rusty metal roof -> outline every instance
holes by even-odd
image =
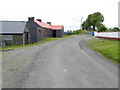
[[[63,25],[51,25],[47,23],[41,22],[37,20],[34,21],[39,25],[44,28],[48,28],[54,30],[62,30],[63,29]]]
[[[35,20],[36,23],[42,27],[51,29],[51,25],[46,23]]]
[[[52,25],[52,29],[55,30],[62,30],[63,28],[63,26],[61,25]]]

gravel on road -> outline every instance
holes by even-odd
[[[2,87],[5,88],[117,88],[118,86],[118,65],[108,60],[102,55],[90,49],[87,45],[88,40],[94,38],[88,35],[79,35],[81,36],[70,37],[72,38],[63,39],[45,43],[45,44],[38,46],[29,47],[20,49],[18,49],[2,53],[2,81]]]

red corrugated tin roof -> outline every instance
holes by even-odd
[[[51,25],[46,23],[35,20],[36,23],[42,27],[51,29]]]
[[[52,25],[42,22],[35,20],[36,23],[42,27],[47,28],[54,30],[59,30],[63,29],[63,26],[61,25]]]
[[[63,26],[61,25],[52,25],[52,29],[55,30],[59,30],[63,29]]]

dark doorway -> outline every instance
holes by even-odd
[[[56,37],[56,30],[53,30],[53,37]]]

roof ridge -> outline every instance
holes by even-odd
[[[62,29],[63,27],[63,25],[51,25],[47,23],[38,21],[39,20],[34,20],[38,25],[44,28],[55,29]]]
[[[26,21],[13,21],[5,20],[1,20],[0,22],[28,22]]]

